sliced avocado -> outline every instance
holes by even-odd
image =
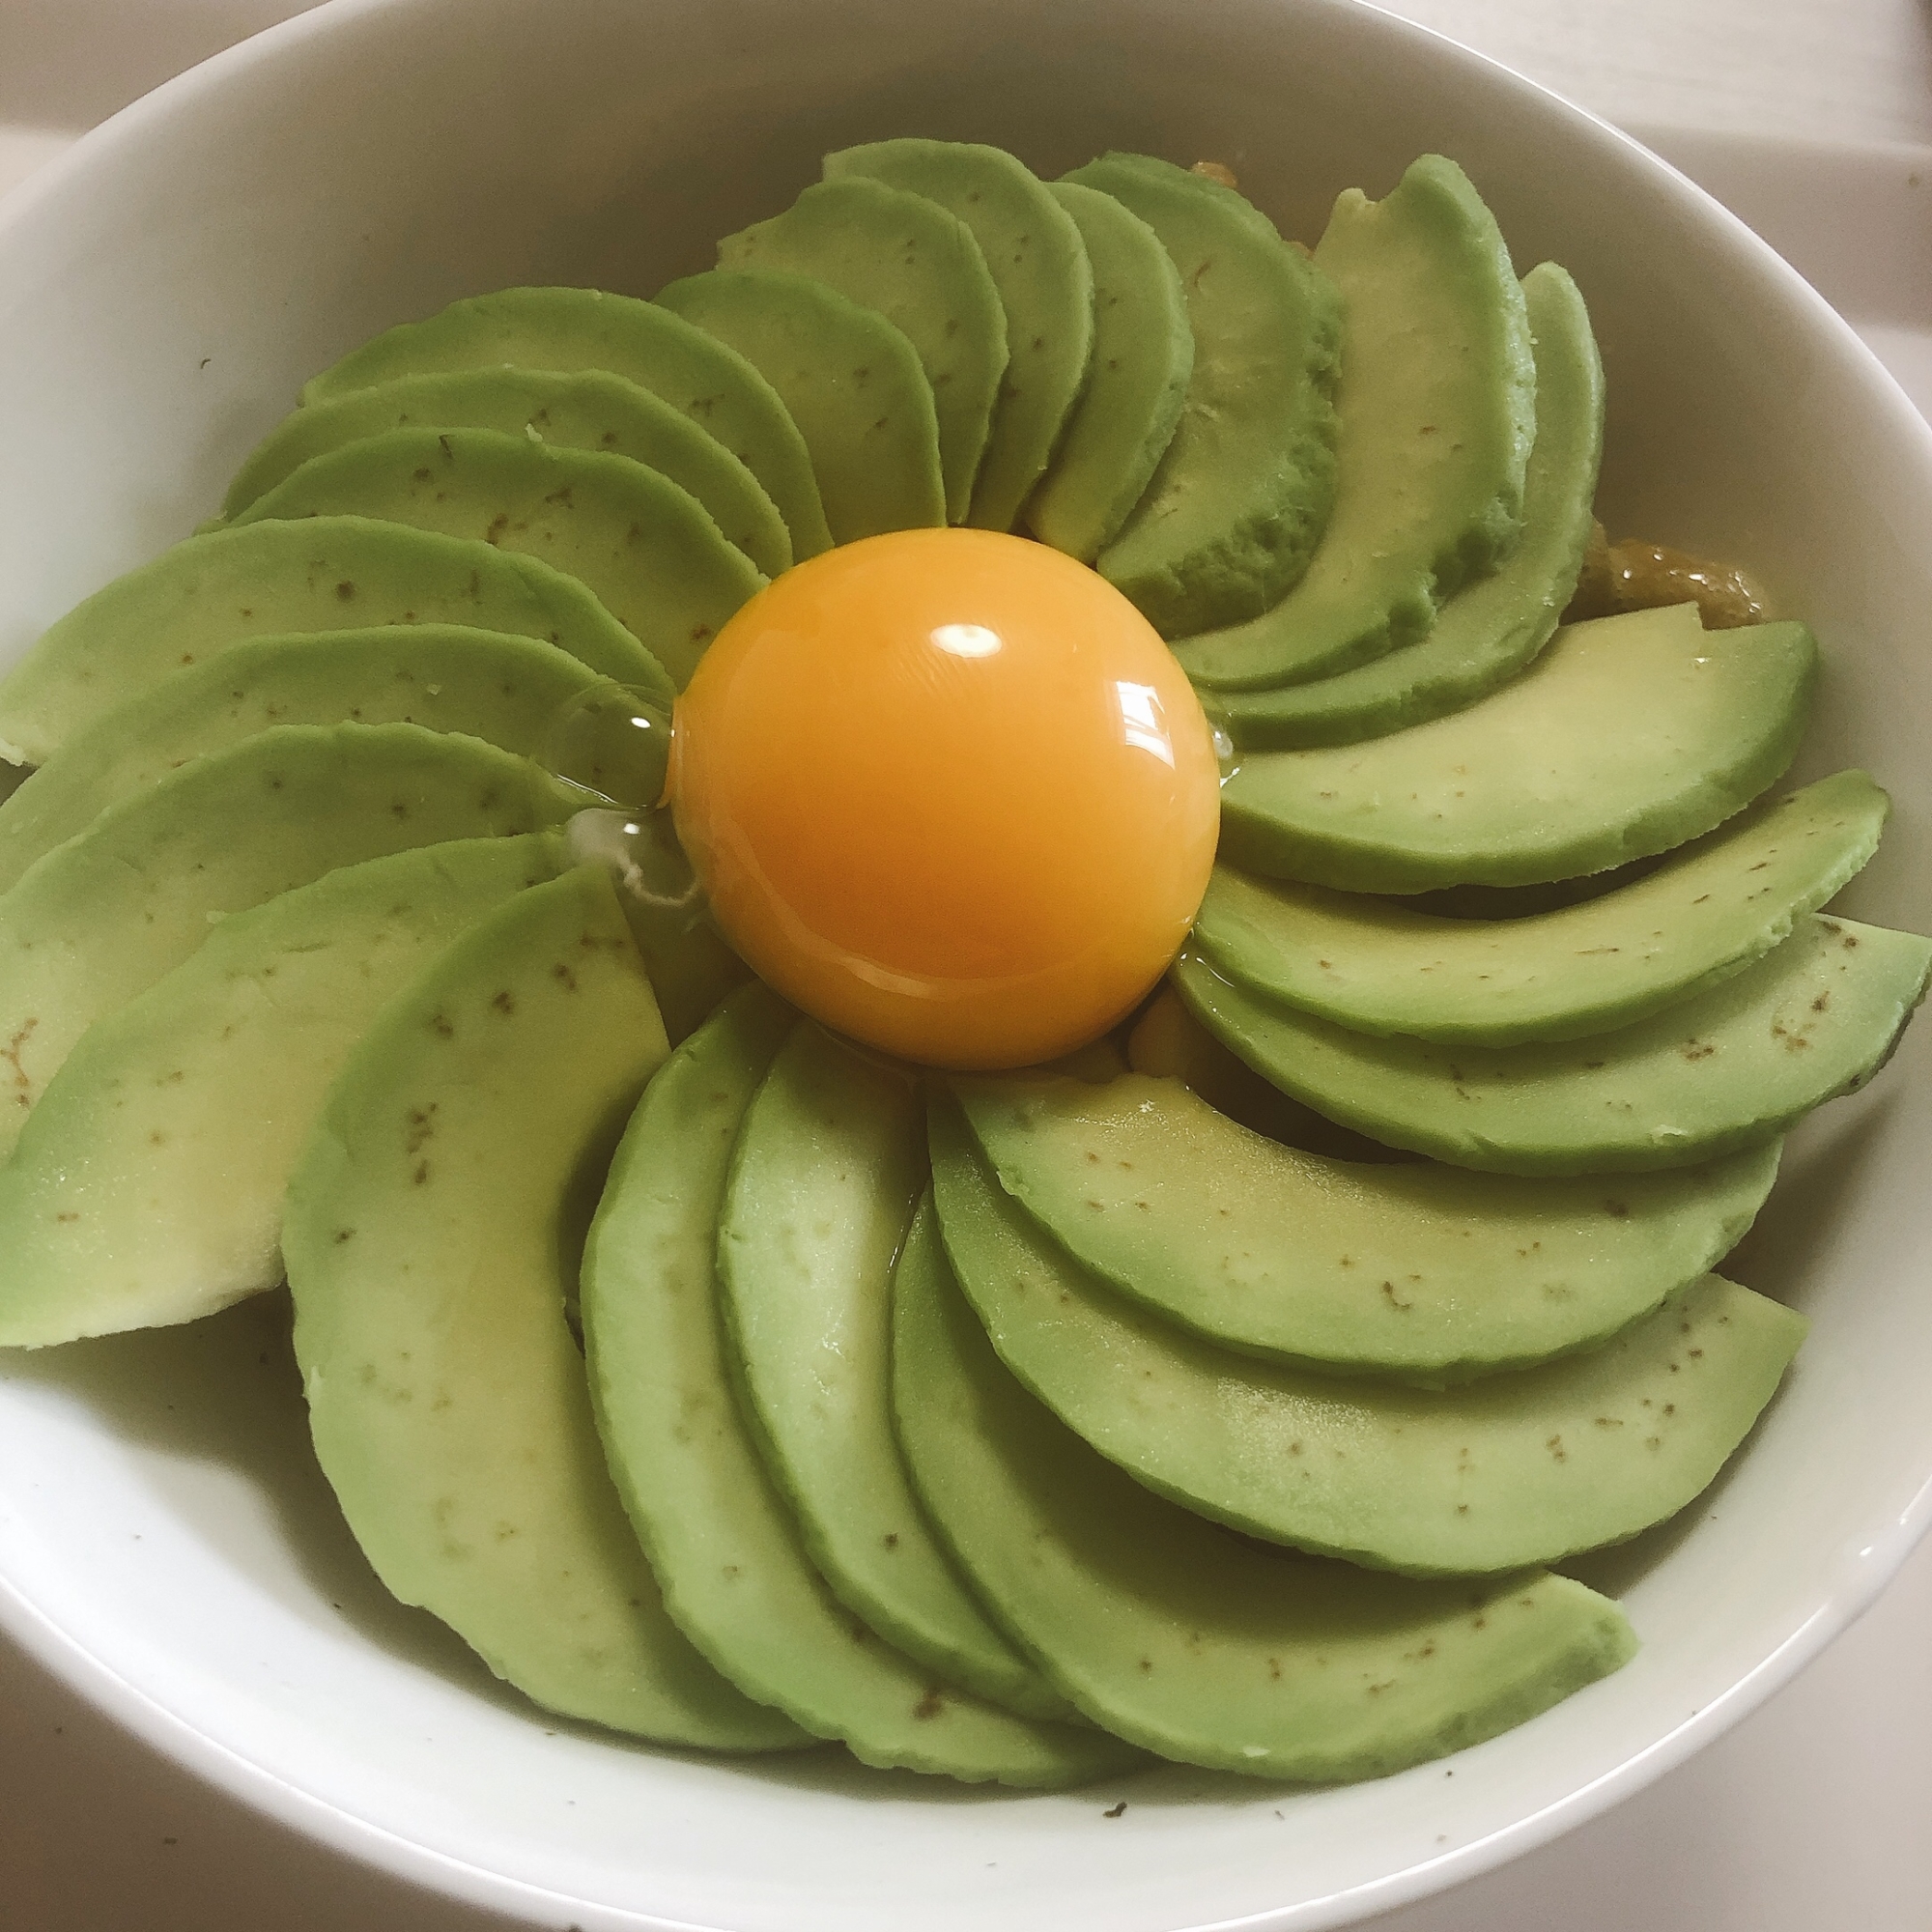
[[[764,581],[746,555],[726,541],[697,500],[660,473],[627,458],[554,447],[487,430],[396,430],[315,457],[242,512],[240,524],[339,514],[369,515],[534,554],[581,580],[659,662],[681,690],[711,637]]]
[[[1326,274],[1281,239],[1268,219],[1232,188],[1151,156],[1109,154],[1065,178],[1111,195],[1154,229],[1180,274],[1195,348],[1189,383],[1179,423],[1144,497],[1096,561],[1100,573],[1132,600],[1166,638],[1179,638],[1251,618],[1275,604],[1305,570],[1329,515],[1335,485],[1333,391],[1341,327],[1340,296]]]
[[[311,457],[394,429],[483,428],[551,444],[628,457],[661,472],[696,497],[725,536],[764,573],[775,577],[792,563],[791,538],[771,498],[746,466],[694,419],[658,395],[606,370],[560,372],[500,367],[412,375],[300,408],[275,428],[243,465],[224,500],[223,515],[231,520]]]
[[[0,806],[0,893],[11,887],[34,861],[90,824],[99,811],[153,785],[183,764],[277,725],[413,723],[438,731],[458,732],[525,755],[541,755],[553,724],[568,704],[600,682],[581,662],[533,639],[427,623],[347,633],[252,639],[169,676],[83,727]]]
[[[431,318],[391,327],[306,384],[300,401],[310,406],[408,375],[511,366],[563,372],[603,369],[658,395],[697,423],[750,469],[777,507],[788,529],[795,558],[801,560],[831,547],[807,451],[783,406],[759,374],[727,347],[656,304],[593,289],[525,286],[458,300]]]
[[[1789,936],[1797,920],[1828,902],[1875,852],[1889,808],[1887,796],[1862,773],[1851,770],[1740,814],[1633,882],[1594,898],[1539,916],[1489,921],[1436,917],[1396,902],[1287,883],[1264,883],[1217,867],[1197,920],[1192,942],[1219,972],[1254,992],[1361,1033],[1492,1045],[1577,1038],[1612,1030],[1696,995],[1748,966]]]
[[[1244,750],[1286,749],[1354,742],[1430,721],[1482,697],[1525,666],[1547,644],[1575,590],[1592,526],[1604,423],[1604,383],[1600,356],[1580,295],[1564,270],[1545,262],[1522,284],[1536,360],[1536,431],[1524,480],[1521,538],[1493,573],[1463,587],[1441,609],[1426,638],[1374,662],[1317,680],[1258,691],[1228,691],[1220,697],[1219,716]]]
[[[88,1026],[140,994],[196,951],[221,920],[342,867],[401,850],[456,839],[523,835],[564,818],[574,802],[528,761],[477,741],[407,724],[277,727],[190,764],[99,815],[84,832],[41,858],[0,900],[0,1156],[4,1159],[40,1094]]]
[[[929,1204],[921,1210],[895,1272],[893,1386],[902,1439],[923,1496],[975,1585],[1065,1692],[1095,1721],[1165,1756],[1259,1776],[1330,1782],[1382,1776],[1511,1728],[1624,1663],[1637,1643],[1619,1607],[1571,1579],[1538,1572],[1476,1585],[1377,1575],[1239,1538],[1146,1490],[1082,1441],[1004,1369],[950,1271]]]
[[[1164,981],[1133,1026],[1127,1041],[1125,1067],[1115,1066],[1096,1076],[1096,1084],[1127,1070],[1155,1079],[1178,1081],[1218,1113],[1256,1133],[1294,1148],[1349,1162],[1401,1161],[1415,1158],[1334,1123],[1258,1074],[1196,1020],[1170,980]]]
[[[1038,539],[1090,563],[1116,535],[1144,493],[1179,424],[1193,368],[1194,341],[1179,269],[1151,228],[1113,196],[1066,180],[1047,187],[1073,221],[1085,245],[1094,276],[1094,342],[1086,386],[1072,407],[1061,444],[1024,510],[1028,527]]]
[[[1577,1040],[1491,1047],[1366,1036],[1237,988],[1198,958],[1183,954],[1173,977],[1199,1018],[1257,1070],[1329,1117],[1383,1141],[1480,1172],[1533,1175],[1634,1173],[1694,1164],[1780,1135],[1812,1107],[1861,1087],[1883,1065],[1926,988],[1932,940],[1814,914],[1768,956],[1711,989],[1627,1027]]]
[[[620,683],[675,694],[658,664],[580,582],[532,557],[365,517],[328,517],[293,523],[257,523],[192,537],[108,584],[52,626],[0,685],[0,753],[17,762],[43,763],[83,725],[177,670],[254,636],[345,631],[415,622],[443,622],[540,638]]]
[[[744,1697],[710,1668],[671,1623],[603,1463],[579,1351],[565,1314],[584,1231],[626,1116],[667,1050],[653,999],[607,878],[581,867],[519,895],[448,950],[384,1009],[335,1081],[289,1187],[284,1241],[296,1316],[295,1336],[318,1458],[372,1567],[401,1602],[429,1609],[465,1637],[496,1673],[547,1708],[660,1741],[726,1749],[777,1748],[802,1742],[790,1722]]]
[[[1777,1173],[1776,1142],[1701,1168],[1605,1181],[1482,1177],[1430,1163],[1361,1165],[1286,1148],[1236,1124],[1174,1081],[1129,1076],[1103,1087],[1034,1080],[952,1083],[981,1151],[1004,1188],[1050,1236],[1100,1280],[1195,1333],[1244,1352],[1335,1373],[1385,1374],[1427,1385],[1524,1366],[1598,1345],[1719,1262],[1750,1226]]]
[[[1775,1391],[1807,1325],[1798,1314],[1712,1274],[1598,1349],[1547,1365],[1435,1391],[1317,1376],[1237,1355],[1190,1335],[1105,1289],[1041,1234],[985,1168],[962,1118],[949,1100],[931,1117],[935,1197],[950,1263],[1007,1367],[1084,1440],[1149,1488],[1240,1532],[1414,1576],[1504,1573],[1627,1538],[1678,1511],[1711,1482]]]
[[[1535,424],[1535,372],[1524,298],[1494,218],[1459,167],[1438,156],[1424,156],[1379,204],[1350,188],[1340,198],[1313,260],[1342,292],[1344,323],[1336,401],[1336,476],[1333,508],[1305,573],[1281,601],[1246,623],[1187,638],[1175,652],[1191,678],[1208,687],[1246,690],[1302,681],[1351,668],[1423,637],[1450,593],[1494,569],[1520,530],[1525,469]]]
[[[910,1488],[893,1427],[890,1391],[891,1274],[914,1208],[926,1186],[923,1102],[909,1071],[864,1058],[807,1021],[783,1044],[751,1105],[736,1147],[717,1240],[724,1311],[754,1432],[818,1569],[846,1606],[927,1669],[1025,1716],[1067,1717],[1067,1707],[988,1622],[943,1554]]]
[[[1670,848],[1713,829],[1771,784],[1794,755],[1808,715],[1818,652],[1807,629],[1792,622],[1704,633],[1694,606],[1674,606],[1564,627],[1523,674],[1466,710],[1362,744],[1246,756],[1223,788],[1222,858],[1244,870],[1358,892],[1406,894],[1458,884],[1519,885],[1575,877]]]
[[[810,185],[787,212],[721,241],[717,256],[722,269],[770,269],[817,278],[863,307],[875,310],[910,338],[934,395],[949,520],[965,522],[1009,353],[999,296],[974,235],[962,221],[930,200],[860,177]]]
[[[894,529],[944,525],[947,520],[934,394],[909,338],[885,317],[810,277],[758,270],[717,270],[670,284],[655,299],[730,345],[761,371],[781,398],[807,441],[833,542],[843,543]]]
[[[1094,1732],[1029,1723],[951,1689],[876,1635],[833,1596],[814,1565],[739,1410],[715,1269],[716,1234],[733,1148],[747,1108],[796,1017],[765,988],[752,985],[734,996],[654,1078],[622,1142],[586,1247],[582,1304],[592,1395],[610,1466],[676,1620],[702,1652],[748,1693],[783,1710],[814,1735],[840,1739],[865,1763],[1040,1786],[1079,1782],[1117,1766],[1125,1747]]]
[[[298,1155],[336,1074],[381,1009],[454,941],[520,891],[556,876],[559,844],[554,835],[442,843],[346,867],[222,923],[183,964],[87,1031],[29,1117],[11,1163],[0,1169],[0,1242],[9,1260],[0,1283],[0,1345],[39,1347],[92,1335],[190,1321],[279,1283],[282,1201]]]
[[[963,221],[975,236],[1000,299],[1009,355],[966,521],[976,527],[1010,530],[1046,466],[1087,379],[1094,339],[1094,278],[1080,231],[1060,203],[1025,165],[1005,150],[980,144],[901,137],[828,154],[822,166],[828,182],[862,176],[932,200]]]

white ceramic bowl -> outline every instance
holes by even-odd
[[[1420,150],[1459,157],[1495,208],[1520,265],[1561,258],[1590,299],[1609,373],[1608,521],[1753,564],[1824,640],[1827,673],[1804,771],[1862,762],[1892,788],[1899,809],[1883,854],[1849,897],[1859,916],[1911,924],[1932,907],[1932,437],[1846,327],[1738,223],[1620,136],[1476,57],[1346,0],[338,0],[175,81],[95,134],[0,212],[0,653],[7,661],[81,594],[187,531],[303,378],[382,326],[512,282],[577,280],[640,293],[707,263],[712,238],[787,203],[828,147],[900,131],[992,140],[1055,172],[1109,146],[1226,160],[1288,233],[1313,238],[1340,186],[1383,191]],[[774,1932],[1170,1932],[1182,1926],[1332,1926],[1415,1897],[1550,1837],[1678,1761],[1770,1692],[1872,1599],[1922,1524],[1932,1455],[1932,1296],[1927,1295],[1930,1026],[1873,1092],[1829,1108],[1793,1139],[1785,1178],[1735,1271],[1806,1310],[1816,1325],[1791,1380],[1735,1468],[1682,1520],[1587,1568],[1623,1595],[1646,1648],[1626,1671],[1480,1749],[1374,1784],[1303,1794],[1171,1770],[1073,1796],[1025,1799],[861,1772],[834,1754],[740,1766],[635,1748],[545,1719],[492,1684],[453,1638],[385,1600],[348,1540],[311,1459],[277,1306],[0,1364],[0,1615],[50,1665],[190,1768],[349,1853],[541,1924]]]

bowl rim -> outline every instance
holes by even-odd
[[[539,1924],[562,1911],[585,1932],[716,1932],[716,1928],[608,1905],[534,1884],[431,1848],[322,1798],[209,1735],[74,1639],[0,1572],[0,1626],[30,1657],[120,1727],[216,1790],[330,1850],[389,1876],[476,1907]],[[1881,1536],[1855,1552],[1803,1624],[1726,1690],[1616,1766],[1550,1803],[1466,1843],[1343,1891],[1197,1926],[1192,1932],[1307,1932],[1352,1923],[1426,1900],[1548,1844],[1604,1813],[1684,1763],[1767,1701],[1869,1608],[1932,1525],[1932,1468]],[[1560,116],[1577,136],[1616,155],[1695,228],[1701,242],[1771,279],[1908,439],[1916,433],[1928,475],[1932,475],[1932,425],[1851,325],[1768,243],[1721,203],[1630,133],[1494,57],[1369,0],[1294,0],[1297,6],[1336,15],[1374,15],[1380,30],[1431,48],[1434,60],[1473,69]],[[84,133],[0,197],[0,252],[14,229],[189,104],[314,40],[352,31],[363,17],[438,4],[440,0],[322,0],[176,74]]]

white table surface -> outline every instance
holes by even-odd
[[[1635,131],[1739,211],[1836,302],[1932,415],[1932,8],[1923,0],[1395,0],[1393,10],[1489,52]],[[1441,1897],[1373,1921],[1378,1932],[1929,1932],[1932,1909],[1932,1544],[1925,1545],[1869,1614],[1764,1709],[1687,1766],[1558,1843]],[[425,1894],[323,1850],[213,1792],[114,1727],[0,1637],[0,1932],[498,1932],[512,1922]],[[158,81],[300,7],[295,0],[0,0],[0,190],[22,178],[82,131]]]

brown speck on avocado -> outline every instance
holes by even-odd
[[[339,1245],[347,1242],[352,1239],[355,1232],[353,1229],[338,1229],[333,1237],[334,1243]]]
[[[356,593],[356,587],[353,581],[344,580],[338,582],[334,588],[338,600],[346,602],[353,600]],[[244,611],[242,615],[247,616],[252,612]]]
[[[884,1546],[888,1550],[896,1549],[900,1541],[897,1533],[894,1532],[885,1534],[883,1541]]]
[[[413,480],[426,483],[432,480],[433,472],[428,467],[417,469],[413,473]]]
[[[516,1008],[515,998],[511,990],[505,989],[496,994],[491,1003],[493,1009],[506,1016],[514,1014]]]
[[[438,1013],[432,1017],[429,1023],[430,1030],[440,1037],[450,1038],[454,1037],[454,1027],[445,1014]]]
[[[552,969],[552,976],[562,984],[566,991],[574,992],[578,990],[579,982],[572,969],[564,962],[557,962]]]
[[[418,1162],[412,1173],[412,1184],[419,1186],[425,1184],[429,1177],[430,1169],[429,1164],[425,1159]]]
[[[1828,1009],[1830,997],[1829,991],[1818,994],[1811,1004],[1811,1010],[1822,1013]]]
[[[916,1720],[926,1721],[937,1718],[943,1714],[945,1707],[943,1694],[939,1687],[934,1686],[928,1689],[918,1704],[914,1707],[912,1715]]]
[[[1108,1819],[1114,1819],[1122,1816],[1126,1808],[1126,1801],[1120,1801],[1113,1806],[1103,1811],[1102,1816]]]
[[[453,453],[448,435],[440,434],[438,440],[440,448],[445,460],[453,461]]]

